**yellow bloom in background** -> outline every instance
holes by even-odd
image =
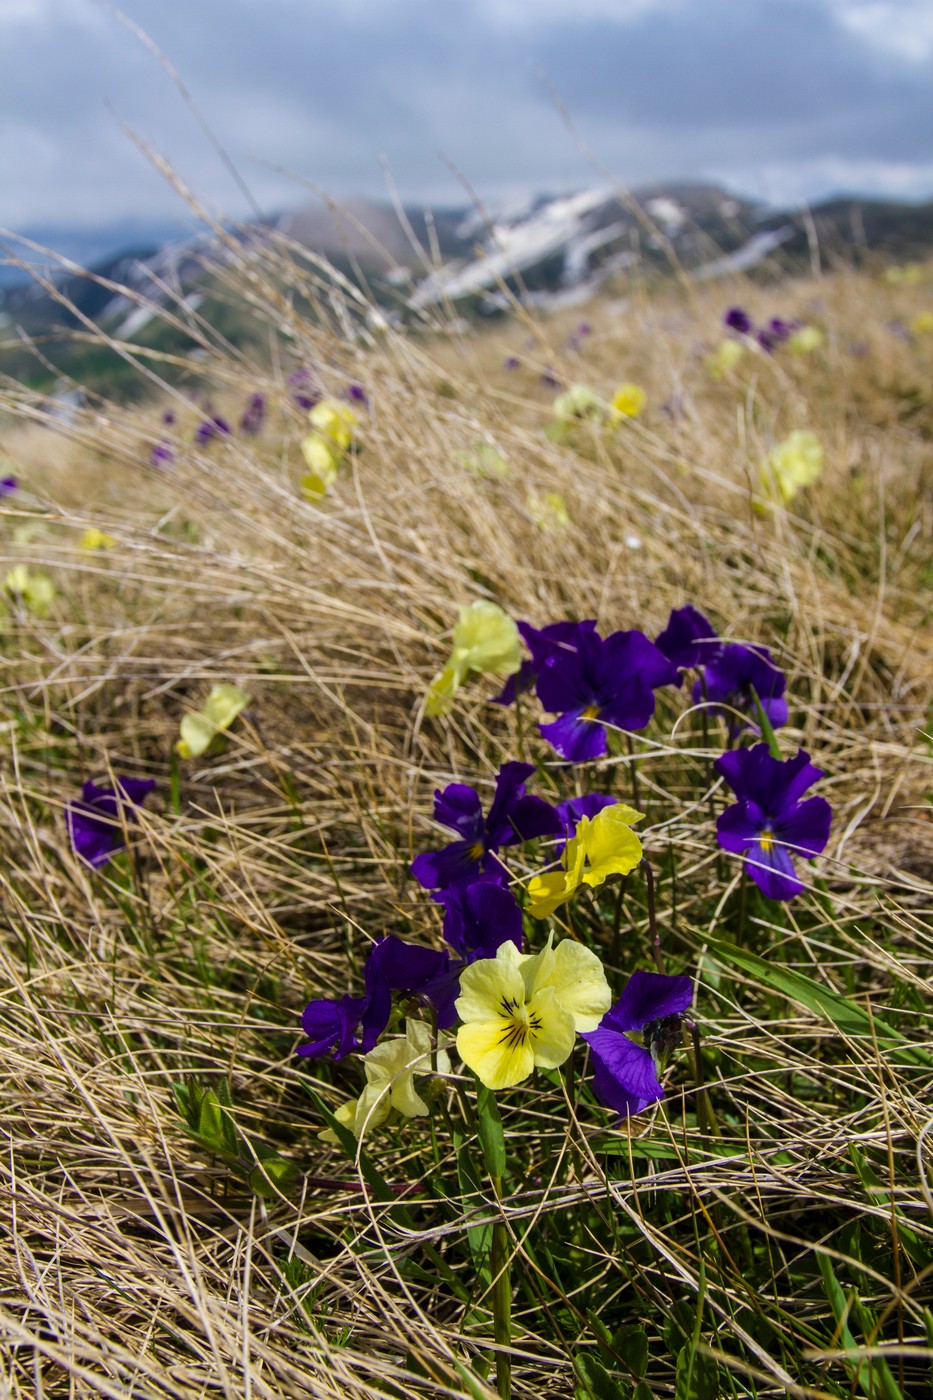
[[[427,1116],[429,1109],[414,1087],[414,1075],[432,1074],[431,1053],[431,1033],[427,1023],[408,1019],[404,1038],[383,1041],[362,1058],[367,1082],[361,1096],[338,1107],[334,1116],[358,1138],[367,1130],[377,1127],[385,1121],[393,1108],[408,1117]],[[447,1051],[439,1047],[436,1057],[436,1070],[442,1074],[450,1073],[450,1063]],[[337,1144],[338,1138],[330,1128],[319,1133],[321,1140]]]
[[[890,284],[900,286],[913,286],[920,282],[922,275],[922,269],[920,265],[914,262],[903,265],[893,265],[884,270],[884,278]]]
[[[4,581],[4,588],[7,593],[20,601],[27,611],[39,618],[47,617],[56,594],[54,584],[48,575],[39,571],[31,572],[25,564],[17,564],[7,574]]]
[[[299,444],[309,470],[300,483],[302,493],[309,501],[316,502],[325,496],[335,481],[346,450],[350,447],[358,418],[349,406],[334,400],[323,400],[310,410],[308,416],[313,431]]]
[[[746,354],[746,346],[736,339],[724,339],[713,353],[706,357],[705,366],[708,372],[714,379],[721,380],[736,367]]]
[[[929,311],[920,312],[910,323],[910,329],[913,334],[919,336],[933,333],[933,312]]]
[[[646,392],[639,385],[632,383],[622,383],[616,390],[610,402],[609,422],[610,426],[615,426],[624,419],[632,419],[638,417],[645,407],[647,400]]]
[[[506,678],[520,669],[521,661],[520,639],[515,621],[496,604],[486,600],[479,600],[461,609],[453,634],[453,652],[448,664],[432,683],[428,693],[426,707],[428,715],[436,715],[448,708],[457,689],[470,672],[484,673]]]
[[[565,846],[561,859],[561,869],[533,877],[528,886],[529,912],[535,917],[547,917],[570,898],[581,884],[597,887],[613,874],[627,875],[638,865],[642,857],[642,846],[638,835],[630,828],[645,815],[622,803],[603,808],[594,818],[581,817],[574,836]]]
[[[809,354],[823,346],[825,342],[825,335],[819,327],[812,325],[805,325],[791,336],[787,343],[787,349],[791,354],[804,355]]]
[[[85,551],[108,550],[116,546],[117,542],[114,537],[96,527],[90,527],[84,531],[80,541],[80,548]]]
[[[475,1072],[485,1086],[498,1091],[525,1080],[535,1067],[556,1068],[569,1056],[577,1033],[595,1030],[611,1003],[611,994],[601,962],[593,952],[573,940],[564,938],[554,949],[552,934],[540,954],[522,955],[510,940],[501,946],[495,959],[484,959],[468,965],[462,973],[456,1009],[463,1023],[457,1035],[457,1050],[466,1065]]]
[[[824,461],[824,450],[819,438],[810,430],[796,430],[771,450],[761,472],[761,486],[768,501],[788,504],[801,488],[811,485],[821,474]]]
[[[507,459],[496,447],[484,442],[476,442],[471,450],[458,452],[456,456],[459,463],[480,477],[503,479],[511,475],[512,469]]]
[[[201,711],[187,714],[183,717],[180,727],[180,737],[175,746],[177,754],[184,759],[202,756],[220,734],[229,729],[237,717],[250,701],[250,697],[235,685],[223,683],[213,686]]]
[[[569,526],[570,518],[564,498],[559,492],[548,492],[541,494],[531,492],[528,498],[528,508],[534,522],[544,531],[548,533],[557,532]]]
[[[583,383],[575,383],[555,399],[553,406],[554,418],[566,420],[599,419],[603,417],[605,412],[605,403],[595,391]]]

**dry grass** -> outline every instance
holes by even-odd
[[[322,1125],[307,1085],[334,1104],[351,1092],[346,1074],[293,1057],[304,1000],[357,987],[367,941],[390,931],[437,941],[437,913],[406,876],[411,855],[428,844],[431,790],[454,776],[484,785],[518,746],[514,715],[485,705],[492,686],[475,682],[445,722],[425,720],[421,702],[459,604],[486,596],[539,625],[567,615],[657,633],[672,607],[693,601],[732,639],[765,641],[788,672],[792,706],[783,751],[803,745],[826,771],[835,827],[814,888],[791,906],[749,905],[747,946],[894,1019],[912,1047],[930,1050],[933,868],[929,739],[933,506],[933,336],[905,344],[886,327],[913,314],[918,293],[842,272],[781,288],[636,288],[586,310],[593,329],[579,353],[565,346],[572,321],[510,322],[483,335],[375,332],[353,341],[293,318],[291,364],[247,366],[215,351],[196,371],[229,416],[257,386],[271,394],[271,420],[257,444],[236,437],[199,452],[183,441],[199,414],[176,390],[178,460],[162,472],[147,465],[162,407],[94,406],[56,428],[30,396],[9,385],[0,442],[24,484],[0,523],[3,559],[49,571],[59,592],[49,619],[11,616],[2,646],[2,1186],[11,1227],[0,1239],[0,1335],[10,1396],[353,1397],[494,1394],[462,1369],[488,1356],[488,1307],[478,1294],[463,1224],[496,1214],[460,1194],[454,1142],[442,1121],[381,1131],[368,1148],[388,1182],[417,1184],[404,1217],[316,1134]],[[589,1396],[574,1355],[600,1356],[620,1396],[632,1391],[591,1319],[647,1329],[651,1394],[701,1394],[675,1375],[670,1317],[686,1302],[700,1347],[721,1357],[719,1394],[890,1394],[852,1349],[883,1345],[902,1395],[928,1393],[933,1271],[930,1064],[845,1028],[709,954],[709,937],[735,937],[737,867],[716,857],[707,765],[719,746],[680,693],[595,782],[627,786],[636,763],[653,859],[677,862],[676,904],[662,880],[661,934],[671,969],[694,971],[713,1124],[699,1125],[688,1055],[676,1056],[666,1106],[609,1135],[606,1115],[544,1082],[506,1094],[501,1109],[519,1170],[507,1214],[515,1245],[515,1395]],[[284,376],[295,363],[314,364],[331,393],[357,379],[372,397],[359,452],[320,508],[299,498],[301,414],[290,405]],[[170,1087],[190,1075],[230,1083],[238,1127],[275,1146],[305,1174],[296,1190],[266,1200],[185,1138]],[[82,780],[121,772],[158,779],[128,857],[94,876],[71,853],[62,810]],[[827,349],[806,360],[756,358],[720,385],[702,367],[724,306],[735,299],[764,314],[804,315],[827,328]],[[573,449],[543,439],[551,396],[537,378],[545,368],[605,391],[629,377],[647,387],[650,410],[611,441],[582,433]],[[826,443],[827,471],[797,510],[762,519],[749,508],[752,478],[767,447],[795,427],[812,427]],[[185,766],[174,793],[169,757],[180,717],[217,680],[236,680],[254,697],[224,756]],[[258,316],[287,315],[280,264],[241,270]],[[532,519],[529,491],[562,492],[572,525],[547,534]],[[456,455],[493,443],[513,467],[505,481],[478,477]],[[813,1259],[821,1247],[846,1290],[850,1346]],[[645,959],[647,911],[632,898],[625,965]],[[84,554],[76,542],[91,523],[117,537],[112,552]],[[556,792],[568,777],[544,755],[538,791]]]

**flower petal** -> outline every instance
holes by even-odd
[[[605,754],[607,747],[606,735],[603,727],[597,720],[581,718],[582,709],[577,709],[561,715],[556,721],[539,725],[539,732],[554,748],[559,755],[570,762],[584,762],[591,761]]]
[[[605,1029],[598,1029],[584,1037],[590,1048],[594,1064],[594,1087],[599,1100],[624,1116],[637,1113],[663,1097],[663,1089],[659,1081],[652,1057],[648,1051],[636,1045],[624,1035]]]
[[[473,1021],[462,1026],[457,1035],[457,1050],[465,1064],[475,1073],[486,1087],[495,1090],[508,1088],[526,1079],[534,1069],[535,1059],[530,1038],[515,1042],[508,1040],[502,1018],[488,1021]]]
[[[525,986],[519,966],[502,955],[515,945],[504,943],[497,958],[480,960],[466,967],[461,975],[460,994],[456,1003],[457,1012],[463,1022],[490,1022],[498,1018],[500,1030],[503,1004],[508,1001],[522,1007],[525,1002]]]
[[[603,1027],[621,1032],[640,1029],[648,1022],[683,1013],[691,1004],[693,997],[692,980],[686,976],[675,976],[639,970],[632,974],[620,997],[604,1018]]]
[[[574,1029],[578,1032],[594,1031],[611,1004],[611,994],[602,964],[597,955],[583,945],[567,937],[560,941],[554,950],[554,963],[546,984],[553,989],[562,1007],[572,1018]]]

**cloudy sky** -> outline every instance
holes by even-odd
[[[170,219],[181,209],[177,196],[123,130],[132,127],[201,196],[233,217],[247,213],[247,199],[139,28],[172,66],[263,211],[301,203],[306,194],[279,167],[336,196],[385,193],[384,161],[403,197],[462,205],[467,199],[445,158],[488,200],[532,190],[569,191],[605,179],[595,160],[628,185],[675,177],[711,178],[770,201],[791,202],[839,191],[933,198],[933,0],[121,0],[124,19],[104,0],[0,0],[0,226],[20,230]],[[555,94],[572,118],[575,137],[560,115]]]

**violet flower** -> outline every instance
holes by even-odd
[[[733,750],[722,755],[714,765],[739,800],[717,819],[717,835],[720,846],[731,853],[745,855],[748,872],[767,898],[788,901],[805,888],[795,872],[791,852],[811,858],[822,852],[828,841],[832,816],[830,804],[823,797],[800,798],[824,773],[810,762],[808,753],[800,750],[794,758],[784,761],[774,758],[764,742],[749,749]]]
[[[453,783],[434,794],[434,816],[437,821],[459,833],[459,838],[438,851],[420,853],[412,863],[412,874],[425,889],[444,889],[454,885],[467,885],[482,878],[505,884],[507,873],[497,853],[503,846],[545,835],[559,836],[562,828],[554,808],[541,798],[525,795],[525,781],[534,771],[534,765],[512,761],[503,765],[497,777],[495,794],[488,815],[484,817],[480,797],[474,789],[466,784]]]
[[[479,959],[493,959],[504,942],[512,942],[520,952],[522,945],[522,913],[511,890],[490,881],[481,880],[467,886],[451,886],[433,896],[444,908],[443,932],[446,941],[458,956],[423,989],[421,995],[433,1004],[439,1028],[445,1029],[455,1024],[457,1017],[455,1003],[460,991],[460,976],[465,966]]]
[[[723,325],[741,335],[750,335],[753,329],[753,322],[743,308],[738,306],[733,306],[726,311],[723,318]]]
[[[788,718],[788,704],[784,697],[786,678],[773,661],[768,648],[741,644],[723,645],[717,657],[703,668],[702,676],[694,685],[692,695],[694,704],[706,701],[717,707],[725,707],[730,740],[750,725],[757,730],[755,719],[754,691],[772,727],[776,729],[785,724]]]
[[[302,367],[289,374],[287,382],[291,389],[291,400],[298,408],[306,411],[316,406],[321,399],[321,395],[316,388],[311,374],[307,368]]]
[[[266,398],[261,392],[254,392],[250,397],[240,420],[239,427],[241,432],[250,435],[257,435],[261,430],[264,423],[266,411]]]
[[[355,1051],[369,1053],[386,1027],[391,1014],[393,992],[410,996],[423,995],[427,987],[445,974],[451,962],[446,952],[410,945],[392,934],[373,944],[364,971],[364,995],[360,997],[344,996],[338,999],[315,999],[307,1005],[302,1015],[302,1028],[311,1041],[297,1047],[297,1053],[308,1058],[329,1055],[338,1060]]]
[[[516,355],[508,355],[503,362],[503,368],[508,371],[512,371],[517,370],[520,366],[521,361]]]
[[[347,387],[344,393],[345,398],[351,403],[355,403],[367,410],[370,406],[370,400],[365,390],[361,384],[355,383],[350,383]]]
[[[176,420],[176,415],[174,411],[170,409],[167,409],[162,412],[161,419],[162,423],[167,426],[171,426],[175,424]]]
[[[758,342],[765,351],[770,353],[778,346],[790,338],[799,327],[799,323],[792,321],[786,321],[776,317],[770,320],[767,325],[759,330],[757,336]]]
[[[595,629],[595,622],[591,621],[580,623],[565,621],[549,624],[538,630],[525,621],[517,621],[517,627],[531,654],[531,659],[522,661],[519,671],[508,678],[502,692],[489,703],[504,705],[513,704],[517,697],[532,688],[547,657],[562,646],[574,647],[579,628]]]
[[[695,668],[714,661],[721,651],[723,645],[713,626],[701,612],[690,604],[678,609],[672,610],[666,627],[657,638],[655,644],[678,671]],[[682,677],[678,676],[676,684],[682,684]]]
[[[159,467],[171,463],[175,457],[175,451],[171,444],[165,441],[156,444],[152,449],[150,457],[150,462],[152,466]]]
[[[544,709],[560,714],[558,720],[538,726],[541,734],[552,744],[560,756],[574,763],[600,758],[608,750],[604,723],[626,731],[644,728],[655,711],[655,687],[677,683],[677,672],[665,655],[640,630],[619,631],[602,640],[591,621],[576,624],[574,642],[565,641],[545,658],[538,677],[537,692]]]
[[[93,868],[98,869],[107,864],[113,855],[125,848],[123,821],[131,819],[133,807],[140,807],[155,785],[154,781],[117,776],[116,787],[99,787],[89,780],[83,784],[81,798],[68,803],[66,807],[66,821],[75,854]]]
[[[14,493],[18,488],[18,480],[14,475],[9,475],[0,479],[0,498],[6,497]]]
[[[229,424],[222,416],[214,415],[201,421],[195,433],[195,441],[198,446],[203,446],[217,437],[230,435],[231,429]]]
[[[604,1016],[596,1030],[581,1037],[589,1045],[594,1067],[594,1089],[599,1100],[623,1116],[636,1114],[665,1096],[659,1076],[667,1056],[679,1039],[681,1017],[692,1001],[692,983],[689,977],[637,971],[630,978],[619,1000]],[[629,1037],[629,1032],[640,1032],[641,1045]]]

